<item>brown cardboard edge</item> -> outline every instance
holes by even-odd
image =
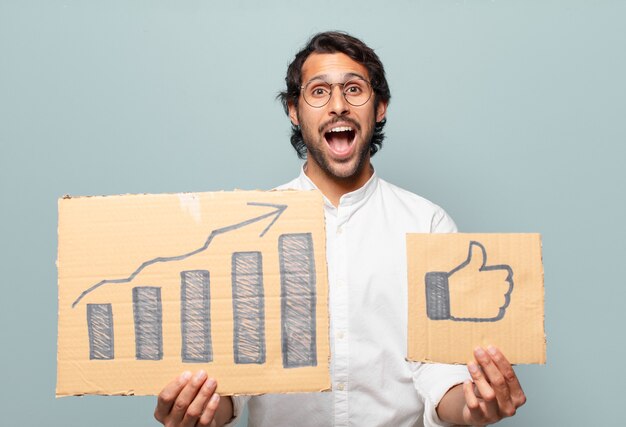
[[[414,362],[428,364],[442,364],[451,365],[466,366],[468,363],[456,362],[440,362],[425,358],[421,360],[413,360],[406,356],[405,361],[410,362]],[[512,363],[511,366],[528,365],[541,365],[545,366],[547,364],[544,356],[543,360],[532,361],[516,363]]]
[[[184,191],[178,192],[156,193],[122,193],[112,194],[90,195],[77,195],[65,194],[59,197],[58,196],[58,201],[76,199],[82,199],[101,198],[110,197],[133,196],[168,196],[185,194],[200,194],[211,193],[218,194],[232,192],[263,192],[267,193],[280,192],[318,192],[321,194],[320,190],[314,188],[305,190],[289,188],[285,189],[278,189],[274,188],[269,190],[265,189],[245,189],[235,188],[231,190],[196,191]]]
[[[545,271],[543,251],[543,241],[541,233],[536,233],[538,237],[539,242],[540,260],[541,269],[542,291],[543,318],[543,361],[538,363],[542,365],[547,365],[547,345],[546,322],[546,305],[545,296],[546,292],[545,287]]]
[[[133,390],[118,391],[120,392],[104,393],[97,392],[91,393],[79,393],[73,394],[74,393],[55,392],[55,398],[58,399],[70,397],[95,396],[156,396],[159,394],[141,393],[137,393]],[[255,393],[245,393],[225,394],[221,393],[222,396],[260,396],[268,393],[262,393],[259,392]],[[332,387],[329,385],[328,387],[317,390],[306,391],[305,393],[326,393],[332,391]],[[302,391],[294,391],[292,392],[282,392],[276,394],[302,394]]]
[[[59,346],[60,330],[59,326],[61,305],[60,298],[60,276],[59,263],[60,235],[61,202],[72,197],[67,194],[57,200],[57,245],[55,265],[57,272],[57,288],[56,292],[57,304],[57,315],[56,324],[57,328],[56,349],[55,390],[55,396],[56,398],[60,397],[59,392]]]

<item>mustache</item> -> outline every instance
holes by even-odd
[[[348,123],[352,125],[357,131],[361,131],[361,126],[357,121],[352,118],[346,117],[338,117],[331,119],[319,126],[319,132],[322,133],[324,129],[333,124],[338,123]]]

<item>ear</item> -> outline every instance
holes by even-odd
[[[376,108],[376,122],[378,123],[382,121],[385,117],[388,103],[386,102],[381,102],[383,101],[379,102]]]
[[[289,114],[288,114],[293,125],[298,126],[299,126],[299,122],[298,117],[297,108],[292,102],[288,102],[288,110]]]

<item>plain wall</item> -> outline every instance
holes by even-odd
[[[502,426],[611,425],[623,419],[626,348],[623,317],[626,286],[623,271],[626,255],[626,83],[626,2],[620,1],[354,1],[287,2],[283,1],[18,1],[0,0],[0,285],[0,425],[127,426],[151,425],[155,397],[111,397],[55,398],[57,314],[56,252],[57,199],[65,194],[86,195],[273,188],[297,175],[300,163],[289,143],[289,123],[275,97],[282,88],[287,64],[312,33],[339,28],[360,37],[376,50],[385,64],[392,91],[384,148],[372,159],[381,177],[441,204],[455,219],[463,232],[539,232],[543,234],[548,365],[516,368],[529,400],[516,416]]]

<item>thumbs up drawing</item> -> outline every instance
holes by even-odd
[[[429,272],[425,274],[427,315],[430,320],[448,320],[468,322],[494,322],[503,318],[510,301],[510,296],[513,289],[513,272],[510,266],[505,264],[488,266],[486,250],[482,244],[476,241],[470,241],[468,256],[465,261],[449,272]]]

